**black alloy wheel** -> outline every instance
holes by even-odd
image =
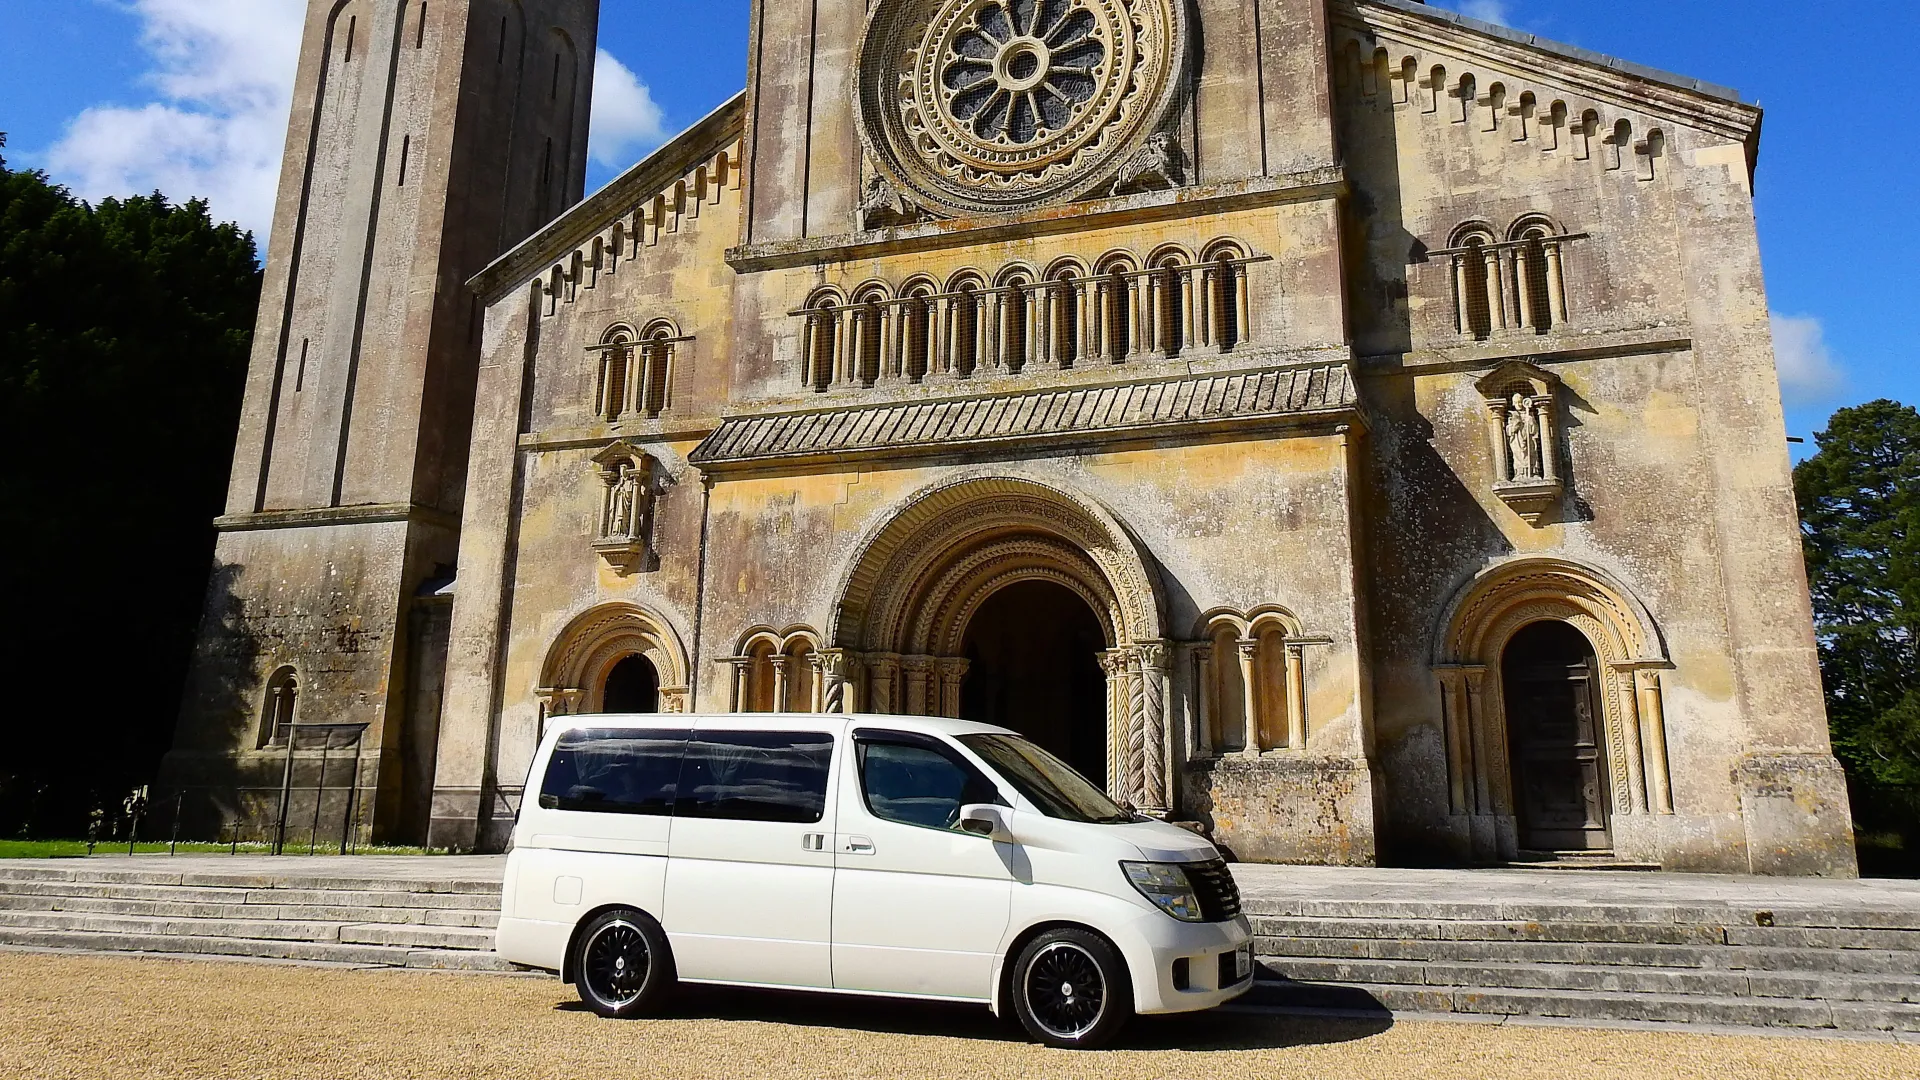
[[[671,954],[663,931],[651,917],[634,909],[616,909],[601,913],[577,937],[572,965],[577,990],[582,1001],[599,1016],[626,1020],[653,1012],[675,979]]]
[[[1107,1044],[1134,1014],[1126,967],[1113,946],[1097,934],[1082,929],[1062,928],[1038,936],[1021,951],[1013,973],[1013,1004],[1016,1015],[1029,1034],[1045,1045],[1066,1049],[1095,1049]]]

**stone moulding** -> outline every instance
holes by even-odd
[[[1350,367],[1345,362],[990,397],[728,419],[689,456],[692,463],[708,470],[770,462],[845,461],[851,456],[878,454],[979,452],[990,447],[1045,442],[1109,441],[1135,435],[1160,436],[1196,426],[1211,428],[1339,416],[1358,416],[1359,401]]]
[[[392,503],[355,505],[315,509],[279,510],[225,515],[215,519],[214,526],[220,532],[233,532],[405,522],[413,522],[446,528],[459,528],[460,515],[418,504]]]
[[[999,214],[975,215],[875,231],[745,245],[728,250],[725,261],[741,274],[871,259],[885,256],[1088,231],[1103,228],[1200,217],[1345,196],[1349,188],[1343,166],[1329,166],[1271,177],[1136,194]]]

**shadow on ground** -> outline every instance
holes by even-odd
[[[999,1042],[1024,1042],[1027,1038],[1014,1022],[998,1020],[985,1007],[852,996],[704,986],[681,986],[661,1019],[764,1022],[878,1033],[917,1035]],[[1358,1041],[1387,1031],[1394,1023],[1383,1008],[1377,1016],[1339,1017],[1270,1015],[1220,1010],[1189,1014],[1137,1017],[1112,1048],[1119,1050],[1239,1051]],[[576,999],[556,1005],[558,1011],[587,1011]]]

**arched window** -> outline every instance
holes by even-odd
[[[1124,361],[1132,351],[1133,337],[1133,308],[1134,304],[1133,281],[1126,266],[1116,263],[1109,268],[1102,281],[1104,322],[1103,331],[1105,354],[1110,361],[1116,363]]]
[[[1500,265],[1494,234],[1483,225],[1470,225],[1455,231],[1449,247],[1453,250],[1453,278],[1457,327],[1460,333],[1482,341],[1490,338],[1501,312]]]
[[[657,418],[671,406],[671,393],[678,336],[672,324],[657,322],[648,328],[642,347],[642,378],[636,389],[636,401],[640,412],[649,418]]]
[[[600,350],[595,393],[595,415],[601,419],[613,421],[630,411],[630,400],[634,354],[634,338],[631,330],[623,326],[610,329],[603,337]]]
[[[902,309],[905,326],[905,376],[914,383],[922,382],[933,366],[934,310],[930,288],[919,285],[910,294],[911,299]]]
[[[1081,349],[1081,320],[1080,285],[1076,283],[1077,273],[1071,266],[1060,268],[1054,272],[1049,292],[1051,345],[1053,358],[1061,369],[1071,368]]]
[[[1243,275],[1244,267],[1238,263],[1231,251],[1222,251],[1214,256],[1211,272],[1211,289],[1216,343],[1222,352],[1229,351],[1240,344],[1243,326],[1244,284]]]
[[[1167,255],[1160,261],[1154,281],[1156,316],[1157,349],[1170,358],[1178,356],[1189,344],[1190,314],[1192,303],[1192,279],[1179,255]]]
[[[291,730],[296,721],[296,710],[299,691],[298,678],[294,669],[289,666],[278,669],[268,681],[264,698],[259,742],[260,746],[285,746],[291,734]]]
[[[812,311],[807,320],[804,346],[803,385],[817,392],[826,392],[835,380],[840,331],[840,314],[833,295],[821,295],[809,306]]]
[[[1515,223],[1510,235],[1513,243],[1514,277],[1521,326],[1546,334],[1565,320],[1561,240],[1560,231],[1544,216],[1530,215]]]
[[[954,291],[959,294],[952,300],[953,314],[951,319],[953,343],[951,370],[963,379],[972,375],[980,358],[981,335],[984,328],[978,285],[971,281],[960,283]]]

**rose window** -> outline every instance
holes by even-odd
[[[862,57],[859,119],[867,148],[881,174],[909,199],[930,210],[960,213],[1022,208],[1093,193],[1168,114],[1184,71],[1185,0],[883,0],[870,22]]]
[[[1010,144],[1027,144],[1065,127],[1096,93],[1098,69],[1108,59],[1108,49],[1091,14],[1060,0],[1007,0],[980,7],[975,24],[955,37],[940,76],[948,110],[980,138]]]

